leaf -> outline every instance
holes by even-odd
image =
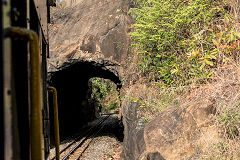
[[[230,38],[230,42],[235,40],[235,37],[233,33],[231,33]]]
[[[215,40],[213,39],[212,41],[215,46],[218,47],[219,45],[219,43]]]
[[[179,72],[178,68],[171,70],[171,74],[174,74]]]
[[[209,74],[208,72],[207,78],[211,78],[209,77],[215,72],[210,72]]]
[[[216,27],[220,30],[222,30],[222,27],[220,25],[216,25]]]
[[[217,55],[218,51],[216,48],[215,49],[211,51],[212,56],[213,55]]]
[[[240,32],[235,32],[235,37],[236,35],[239,39],[240,37]]]
[[[202,63],[201,67],[200,65],[200,70],[202,70],[204,68],[206,64],[204,63]]]
[[[204,57],[204,61],[206,59],[212,59],[210,55],[205,55]]]
[[[207,29],[211,32],[215,31],[211,28]]]
[[[229,44],[224,44],[226,45],[222,45],[221,48],[223,50],[225,50],[226,47],[227,49],[228,45]]]
[[[227,14],[226,13],[224,17],[227,24],[228,23],[229,23],[230,20]]]
[[[209,55],[211,59],[217,59],[215,55]]]
[[[211,66],[213,66],[213,62],[208,60],[205,60],[205,63]]]
[[[191,56],[195,56],[199,54],[199,51],[197,50],[193,50],[193,53],[192,51]]]

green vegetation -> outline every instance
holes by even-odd
[[[130,13],[135,20],[135,24],[132,25],[133,32],[130,33],[133,50],[138,54],[137,64],[139,68],[148,81],[150,85],[155,84],[159,87],[158,91],[153,91],[147,95],[134,95],[129,99],[139,104],[140,117],[149,122],[155,117],[151,116],[158,113],[170,106],[178,106],[178,102],[190,102],[203,98],[213,101],[217,111],[215,122],[222,132],[222,141],[213,145],[211,149],[205,151],[199,154],[197,159],[239,159],[240,117],[239,93],[238,95],[239,79],[240,46],[239,19],[239,2],[236,0],[132,0],[132,5],[136,7],[131,9]],[[202,90],[208,91],[203,95]]]
[[[183,93],[183,89],[178,88],[178,91],[174,88],[161,87],[161,91],[159,91],[157,92],[157,96],[148,94],[150,92],[155,92],[157,91],[153,88],[152,88],[145,92],[147,93],[142,93],[142,95],[136,95],[137,93],[135,95],[129,96],[125,96],[125,98],[129,99],[131,102],[139,104],[138,105],[138,116],[142,119],[149,123],[156,115],[157,114],[167,109],[168,106],[179,106],[178,100],[175,98],[180,94],[179,92]],[[153,98],[144,98],[147,97],[150,96]],[[144,95],[147,94],[149,95]]]
[[[65,9],[66,7],[66,2],[64,1],[57,1],[56,4],[57,9],[58,8]]]
[[[232,107],[224,106],[222,107],[224,112],[222,113],[218,116],[218,120],[220,121],[220,125],[224,128],[224,132],[227,137],[232,139],[238,136],[239,136],[240,126],[240,113],[236,111],[236,108],[240,109],[240,103],[239,103]]]
[[[94,101],[96,105],[100,108],[103,113],[108,113],[116,109],[118,109],[119,105],[119,96],[116,88],[116,84],[115,84],[109,80],[108,80],[101,78],[91,78],[89,84],[90,82],[91,94],[91,101]]]
[[[149,0],[141,1],[139,0],[134,2],[137,8],[131,8],[130,13],[137,22],[131,27],[135,30],[131,34],[133,44],[141,58],[141,60],[138,64],[143,73],[145,74],[149,81],[155,81],[161,84],[174,86],[183,85],[190,85],[195,79],[198,83],[202,83],[210,78],[213,73],[211,69],[222,63],[227,63],[229,60],[230,52],[235,49],[239,49],[238,46],[231,46],[232,42],[238,39],[240,35],[233,26],[231,20],[229,13],[224,8],[226,2],[214,0]],[[151,73],[155,77],[150,77]]]

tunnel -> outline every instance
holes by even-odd
[[[96,118],[95,113],[95,106],[91,105],[88,100],[89,98],[89,89],[88,82],[90,78],[94,77],[98,77],[108,79],[119,85],[121,82],[118,76],[117,76],[112,72],[101,65],[95,63],[85,62],[77,62],[79,63],[72,64],[67,67],[56,72],[50,73],[49,84],[53,86],[57,89],[58,95],[59,122],[61,141],[71,136],[77,132],[83,126]],[[54,120],[50,119],[51,125]],[[50,112],[50,117],[53,117]]]

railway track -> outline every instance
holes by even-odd
[[[60,160],[65,160],[69,159],[70,156],[74,154],[74,153],[78,148],[82,146],[82,145],[89,137],[93,136],[93,137],[95,136],[103,129],[104,125],[103,123],[113,114],[106,114],[108,115],[103,115],[103,117],[97,122],[98,123],[86,131],[82,134],[79,135],[75,137],[73,141],[70,143],[64,148],[60,151],[61,158],[63,154],[64,154],[63,158]],[[88,147],[93,140],[94,139],[91,139],[83,150],[79,155],[77,159],[81,159],[80,158],[84,152]],[[53,160],[57,157],[54,157],[50,160]],[[68,149],[69,151],[66,153],[65,153]]]

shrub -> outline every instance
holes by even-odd
[[[102,112],[107,112],[107,113],[118,108],[120,102],[118,93],[116,85],[111,81],[106,79],[94,77],[90,79],[89,84],[91,91],[91,101],[94,101],[96,106],[102,109]]]
[[[137,22],[131,27],[135,30],[130,34],[133,41],[132,46],[136,48],[138,53],[142,59],[139,63],[139,66],[148,78],[150,73],[154,72],[155,77],[150,80],[157,81],[161,80],[164,84],[169,85],[190,84],[192,79],[197,78],[201,84],[203,80],[208,80],[212,73],[210,69],[218,64],[218,62],[223,62],[223,55],[227,55],[231,50],[229,43],[239,38],[238,34],[232,26],[225,26],[224,31],[222,26],[229,22],[229,14],[223,9],[225,4],[223,1],[211,0],[150,0],[146,1],[136,1],[138,8],[131,8],[130,13]]]

